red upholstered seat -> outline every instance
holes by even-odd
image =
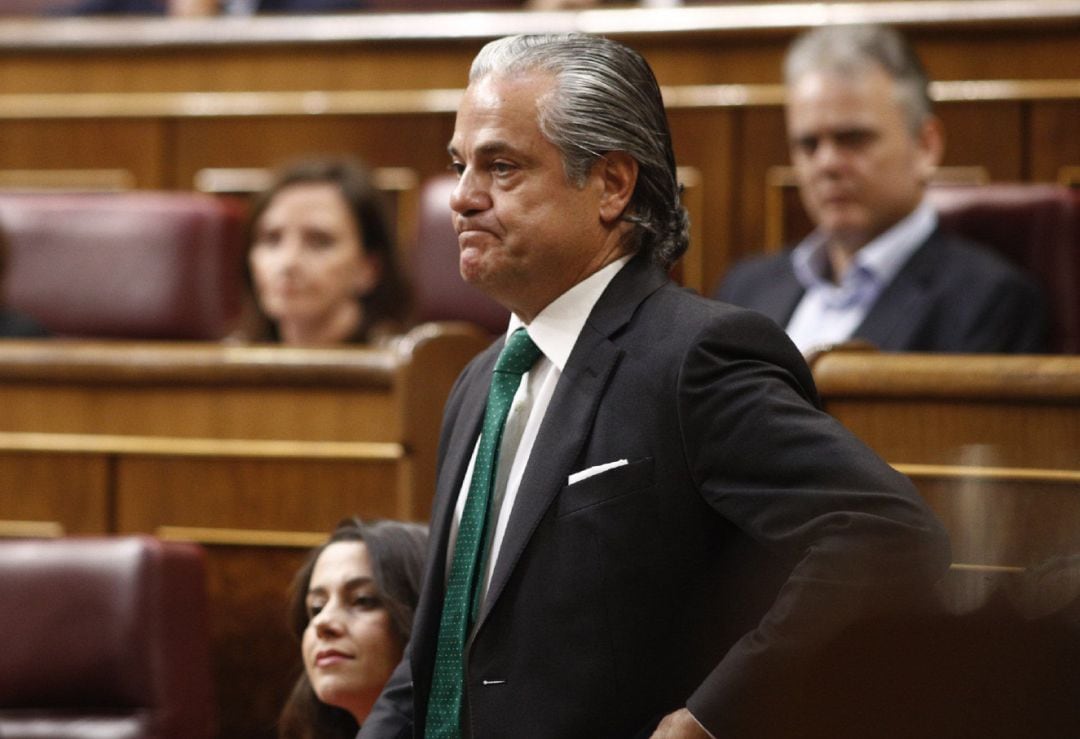
[[[929,196],[941,215],[942,223],[951,229],[988,246],[1035,277],[1044,286],[1051,310],[1051,350],[1061,353],[1080,353],[1080,190],[1048,184],[1001,183],[987,185],[935,186],[929,189]]]
[[[458,261],[459,250],[457,236],[451,221],[450,196],[457,180],[452,174],[429,178],[421,187],[416,242],[410,256],[410,274],[415,291],[416,319],[421,322],[457,320],[470,321],[493,333],[500,333],[506,329],[509,314],[507,310],[474,287],[464,282],[460,276]]]
[[[52,739],[126,738],[197,739],[214,736],[214,722],[203,554],[198,545],[159,541],[148,536],[20,541],[0,541],[0,632],[4,641],[0,654],[0,735],[6,739],[45,737]]]
[[[242,284],[243,212],[239,204],[202,194],[182,192],[135,191],[116,193],[0,193],[0,224],[9,242],[5,303],[15,310],[30,315],[54,334],[81,337],[214,340],[228,334],[240,309]]]

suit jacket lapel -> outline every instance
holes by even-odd
[[[482,423],[490,380],[502,344],[499,340],[477,360],[473,380],[467,388],[457,415],[449,421],[455,426],[439,471],[435,500],[431,518],[429,552],[425,569],[425,583],[418,606],[414,631],[413,665],[427,665],[432,664],[444,596],[449,534],[456,502]]]
[[[642,300],[666,282],[666,276],[641,256],[627,264],[612,281],[594,308],[576,343],[551,400],[527,465],[496,563],[483,609],[477,622],[480,627],[504,589],[530,538],[554,499],[566,484],[567,478],[588,437],[597,408],[622,353],[609,337],[627,322]]]
[[[932,301],[928,299],[939,268],[940,254],[936,247],[941,232],[935,231],[913,255],[881,293],[859,327],[854,333],[855,337],[866,339],[882,349],[899,349],[910,345],[912,336],[920,330],[932,305]]]
[[[786,252],[786,268],[772,287],[766,285],[760,294],[762,302],[760,306],[753,306],[783,327],[789,322],[799,302],[805,293],[805,289],[796,277],[791,264],[790,252]]]

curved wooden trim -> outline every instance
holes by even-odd
[[[826,404],[846,398],[901,398],[908,400],[923,398],[948,399],[1007,399],[1069,403],[1080,402],[1080,356],[1026,355],[955,355],[912,353],[885,353],[862,351],[845,351],[841,349],[824,353],[816,358],[813,367],[815,381]]]
[[[455,113],[464,90],[460,89],[330,90],[290,91],[57,93],[13,93],[0,95],[0,120],[109,119],[152,118],[180,119],[218,117],[247,118],[292,116],[445,115]],[[1080,100],[1080,80],[1045,80],[962,80],[934,82],[931,87],[932,97],[939,102],[965,102],[1063,100]],[[781,106],[784,102],[784,87],[777,84],[716,84],[712,85],[670,85],[661,88],[668,110]]]
[[[1058,184],[1069,187],[1077,188],[1080,187],[1080,165],[1076,166],[1064,166],[1059,169],[1057,180]]]
[[[63,525],[55,521],[2,520],[0,520],[0,538],[58,538],[64,536],[65,532]]]
[[[417,90],[392,90],[173,92],[34,93],[16,93],[0,95],[0,117],[14,119],[94,118],[179,118],[341,115],[432,114],[456,112],[463,89],[437,89]]]
[[[134,189],[136,185],[136,177],[130,170],[121,168],[100,169],[6,169],[0,170],[0,188],[22,191],[53,191],[57,190],[87,192],[119,192]]]
[[[0,344],[0,381],[9,381],[147,384],[182,382],[186,384],[307,385],[347,384],[354,388],[387,388],[391,386],[397,358],[385,350],[355,347],[316,349],[273,346],[233,346],[210,343],[185,343],[78,341],[2,340]]]
[[[788,33],[827,23],[879,23],[907,26],[961,27],[1042,27],[1080,21],[1080,2],[1074,0],[1034,3],[1019,0],[896,0],[872,2],[831,2],[753,3],[671,8],[607,8],[576,11],[531,12],[523,11],[454,12],[425,14],[363,13],[334,16],[262,16],[251,18],[162,18],[10,20],[0,25],[0,49],[24,49],[77,50],[91,48],[152,48],[283,44],[322,45],[332,43],[437,42],[466,43],[520,33],[581,31],[614,36],[654,37],[745,34],[749,32]]]
[[[261,530],[207,527],[165,526],[156,527],[154,535],[166,540],[194,542],[205,545],[250,546],[309,549],[327,542],[328,535],[324,532]]]
[[[188,385],[303,386],[346,386],[351,390],[392,388],[403,363],[412,362],[411,348],[421,344],[447,347],[447,351],[475,345],[478,328],[460,322],[446,321],[424,323],[399,336],[377,345],[303,348],[274,345],[236,345],[207,342],[164,342],[77,340],[30,340],[0,339],[0,382],[68,382],[137,385],[180,383]]]
[[[938,102],[1039,100],[1072,99],[1080,98],[1080,80],[1070,79],[1045,80],[960,80],[938,81],[930,84],[930,93],[933,100]]]
[[[1043,482],[1080,485],[1080,470],[1002,467],[965,466],[961,465],[940,465],[893,463],[892,466],[901,473],[915,479],[924,478],[974,480],[1001,482]]]
[[[239,439],[164,437],[24,432],[0,432],[0,452],[60,453],[213,458],[253,458],[393,462],[405,458],[405,447],[399,443]]]
[[[1027,567],[1002,565],[993,565],[962,563],[952,563],[949,569],[956,570],[990,573],[1002,573],[1019,574],[1027,571]]]

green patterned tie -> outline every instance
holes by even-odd
[[[464,675],[464,647],[469,627],[475,617],[480,566],[482,562],[488,511],[504,424],[523,374],[529,370],[541,354],[524,329],[520,328],[511,335],[497,361],[492,380],[473,472],[459,526],[447,583],[439,631],[432,687],[430,692],[425,733],[425,739],[453,739],[459,737]]]

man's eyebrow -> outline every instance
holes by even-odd
[[[507,142],[499,140],[488,142],[482,144],[476,148],[476,154],[483,156],[492,156],[508,152],[516,151],[515,147]],[[460,153],[452,143],[447,146],[448,154],[452,157],[460,156]]]

